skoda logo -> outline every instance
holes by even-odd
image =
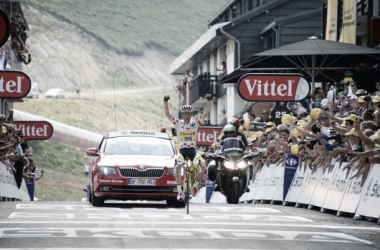
[[[370,180],[365,193],[364,196],[364,201],[366,201],[369,195],[370,189],[372,185],[373,178],[370,179],[372,180]]]
[[[145,168],[145,166],[144,165],[140,165],[139,168],[140,170],[144,170]]]

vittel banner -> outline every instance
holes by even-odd
[[[218,137],[222,132],[222,128],[218,127],[199,127],[197,133],[197,145],[202,146],[207,146],[211,145],[215,142],[217,141]]]
[[[302,75],[296,74],[246,74],[239,79],[238,86],[238,93],[244,100],[249,101],[288,101],[293,102],[300,101],[306,98],[310,92],[310,84],[304,79]]]
[[[14,121],[15,126],[16,124],[16,129],[21,130],[23,134],[25,139],[30,140],[45,140],[50,138],[53,134],[54,130],[53,131],[53,127],[49,122],[43,121]]]
[[[28,75],[20,71],[0,71],[0,98],[21,98],[26,96],[29,92],[31,88],[31,81]]]

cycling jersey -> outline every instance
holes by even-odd
[[[182,148],[196,148],[197,131],[200,124],[200,118],[192,119],[188,122],[185,123],[183,120],[180,120],[173,118],[173,124],[176,126],[177,136],[180,150]]]

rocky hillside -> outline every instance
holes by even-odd
[[[168,66],[175,58],[179,54],[195,41],[207,28],[207,21],[229,0],[212,0],[208,1],[194,0],[170,1],[172,0],[134,1],[117,0],[113,1],[85,0],[78,1],[70,0],[51,0],[47,1],[23,0],[23,9],[30,29],[27,43],[33,59],[32,63],[24,67],[24,71],[31,77],[33,81],[37,81],[42,92],[50,88],[59,87],[73,93],[77,85],[83,91],[94,91],[94,89],[110,89],[114,78],[118,87],[141,87],[166,84],[173,85],[176,78],[168,74]]]

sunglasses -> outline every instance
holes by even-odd
[[[352,126],[353,124],[353,122],[346,122],[345,125],[348,126]]]
[[[192,113],[190,112],[183,112],[182,115],[192,115]]]

